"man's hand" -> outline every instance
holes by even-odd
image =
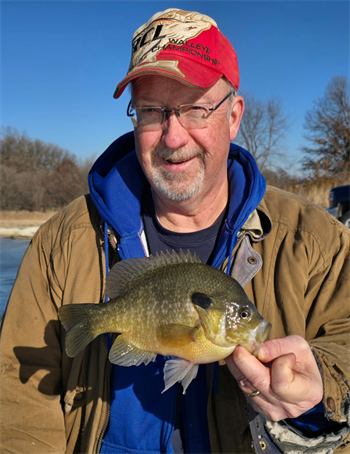
[[[257,358],[250,354],[245,348],[238,346],[233,353],[226,360],[227,366],[244,393],[249,394],[259,390],[257,397],[249,397],[250,403],[255,410],[271,420],[276,421],[287,418],[296,418],[312,408],[322,400],[323,394],[323,386],[321,376],[313,354],[307,342],[301,337],[293,335],[284,338],[266,341],[261,348]]]

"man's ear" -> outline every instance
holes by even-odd
[[[232,109],[230,117],[230,141],[232,142],[236,137],[237,136],[241,120],[244,110],[244,101],[242,97],[237,95],[234,99],[232,105]]]

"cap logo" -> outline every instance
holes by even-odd
[[[177,50],[183,52],[187,52],[205,59],[210,60],[215,64],[220,63],[215,59],[210,58],[210,48],[206,46],[199,44],[188,43],[188,40],[193,39],[200,35],[203,31],[207,30],[213,25],[217,27],[216,23],[210,17],[194,12],[190,12],[179,10],[170,9],[155,15],[143,26],[136,31],[133,37],[132,47],[133,53],[131,62],[128,73],[132,72],[138,65],[145,63],[155,63],[157,55],[163,50]]]
[[[208,16],[197,12],[190,12],[174,8],[170,8],[153,15],[148,22],[139,27],[133,35],[131,60],[127,74],[118,85],[114,93],[114,98],[119,98],[128,84],[133,80],[142,76],[159,76],[171,78],[189,87],[203,89],[207,89],[215,84],[221,77],[225,77],[237,91],[239,87],[239,71],[236,52],[227,38],[222,34],[214,20]]]

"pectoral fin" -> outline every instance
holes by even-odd
[[[138,366],[143,363],[146,365],[153,361],[156,357],[155,353],[146,351],[139,348],[133,345],[131,341],[123,334],[123,335],[118,336],[114,342],[109,354],[109,359],[111,363],[119,365],[126,367],[133,366]]]
[[[185,346],[190,343],[195,341],[195,337],[197,332],[201,325],[199,324],[195,327],[191,327],[182,325],[172,324],[162,325],[157,329],[157,337],[161,339],[162,343],[165,345],[170,345],[174,347],[181,347]]]
[[[176,358],[178,359],[167,360],[164,366],[164,377],[165,387],[162,393],[163,393],[167,390],[173,385],[177,382],[181,382],[183,389],[183,394],[185,394],[187,388],[192,381],[197,376],[199,365],[180,358]]]

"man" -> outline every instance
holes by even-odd
[[[204,15],[172,8],[156,14],[134,33],[131,64],[127,75],[117,87],[114,97],[118,98],[131,82],[131,99],[128,111],[135,130],[114,142],[96,162],[89,175],[90,194],[75,201],[40,228],[33,239],[23,260],[8,306],[2,330],[1,361],[1,452],[35,453],[82,452],[122,453],[163,452],[278,452],[346,452],[350,437],[348,348],[349,344],[349,230],[330,217],[325,211],[308,201],[272,188],[268,188],[251,155],[240,147],[230,144],[236,137],[244,108],[243,98],[238,95],[239,75],[235,51],[212,19]],[[197,251],[203,262],[222,269],[238,280],[265,319],[272,323],[272,329],[257,358],[239,346],[224,364],[203,366],[183,397],[175,385],[161,395],[164,358],[159,356],[155,362],[137,367],[120,367],[109,363],[110,336],[100,336],[75,358],[68,358],[64,351],[64,331],[57,317],[57,310],[62,304],[103,302],[105,277],[112,265],[119,260],[151,254],[169,249]]]

